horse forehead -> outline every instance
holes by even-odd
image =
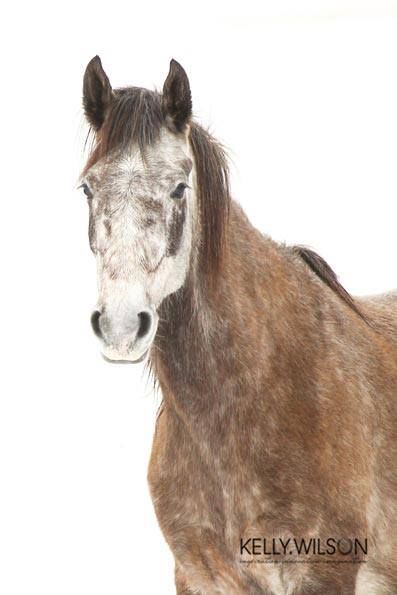
[[[133,219],[136,223],[140,217],[148,214],[152,217],[162,216],[167,203],[164,200],[164,196],[172,191],[173,187],[178,181],[180,168],[170,166],[159,161],[143,164],[139,158],[127,158],[113,162],[97,183],[98,189],[98,200],[95,212],[97,218],[104,218],[109,221],[125,221]]]
[[[133,192],[140,189],[149,188],[164,183],[170,182],[180,174],[184,160],[184,154],[180,151],[174,151],[172,155],[159,152],[152,151],[143,157],[139,154],[125,155],[115,162],[113,168],[108,172],[107,181],[109,185],[123,193],[126,191]]]

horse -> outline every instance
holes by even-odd
[[[191,90],[187,74],[178,61],[172,60],[161,92],[138,87],[113,89],[97,55],[88,64],[83,79],[83,109],[91,131],[92,146],[80,180],[89,205],[89,241],[98,266],[98,303],[90,322],[101,343],[103,356],[110,361],[146,362],[161,389],[162,402],[158,412],[147,479],[157,519],[175,559],[176,594],[373,595],[397,593],[397,292],[354,299],[343,287],[328,263],[309,248],[278,243],[255,229],[231,194],[227,154],[222,145],[193,118]]]

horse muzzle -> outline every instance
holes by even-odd
[[[120,314],[117,310],[108,313],[106,309],[99,310],[95,310],[91,316],[91,323],[93,330],[96,335],[102,342],[102,354],[106,360],[114,362],[128,362],[137,363],[144,360],[156,335],[158,323],[158,315],[156,311],[153,307],[146,307],[137,313]]]

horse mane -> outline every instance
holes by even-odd
[[[221,145],[205,130],[200,125],[193,123],[190,130],[190,143],[195,160],[197,181],[197,195],[202,234],[202,243],[200,251],[200,264],[202,272],[209,272],[210,280],[215,278],[222,260],[225,245],[227,224],[230,208],[229,173],[225,151]]]
[[[368,324],[369,323],[366,317],[357,305],[352,297],[339,281],[336,274],[326,261],[319,255],[315,252],[307,247],[298,245],[292,247],[293,252],[297,254],[322,281],[335,293],[357,314]]]
[[[189,135],[190,146],[194,157],[196,172],[198,208],[200,218],[201,236],[199,244],[199,262],[200,270],[207,275],[209,279],[215,279],[224,252],[226,227],[230,207],[229,174],[225,150],[212,136],[212,135],[195,121],[191,121]],[[128,87],[114,90],[112,103],[108,109],[103,125],[98,132],[90,128],[89,136],[92,140],[90,154],[83,174],[100,159],[105,158],[115,149],[123,150],[134,144],[138,146],[144,160],[146,147],[154,144],[160,137],[161,128],[166,125],[161,106],[161,96],[159,92],[137,87]]]

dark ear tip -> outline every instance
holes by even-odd
[[[173,58],[170,61],[170,72],[174,71],[180,71],[186,74],[184,69],[178,61]]]
[[[94,69],[102,68],[102,64],[99,55],[96,55],[89,61],[87,65],[87,69],[93,68]]]

